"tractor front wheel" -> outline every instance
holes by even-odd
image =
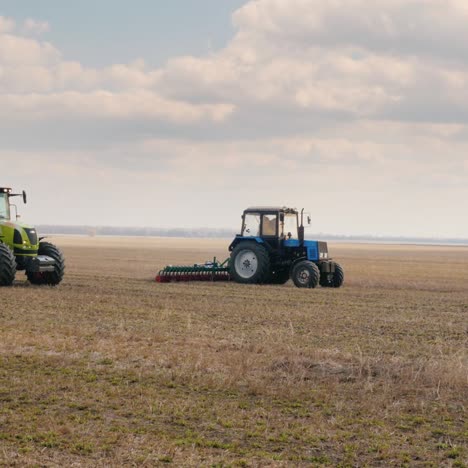
[[[292,274],[292,278],[294,283],[296,287],[303,288],[315,288],[318,286],[320,278],[320,272],[317,266],[312,262],[304,260],[298,263],[293,267]]]
[[[343,285],[344,281],[344,271],[342,267],[337,263],[334,264],[335,269],[334,273],[328,274],[330,273],[322,273],[320,280],[320,284],[322,287],[335,288],[339,288]]]
[[[47,242],[41,242],[39,245],[38,255],[44,255],[53,258],[55,262],[54,271],[50,272],[32,272],[26,271],[27,278],[33,285],[47,285],[54,286],[59,284],[62,280],[64,275],[65,265],[63,254],[55,245]]]
[[[266,283],[269,277],[271,268],[269,255],[264,247],[254,242],[242,242],[234,248],[231,254],[230,261],[230,273],[232,277],[236,282],[246,284],[255,284]]]
[[[0,286],[11,286],[15,278],[16,270],[16,263],[14,254],[8,246],[0,242]]]

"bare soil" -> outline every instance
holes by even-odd
[[[243,286],[232,283],[157,284],[153,281],[158,269],[168,264],[189,264],[227,256],[227,241],[174,239],[59,237],[51,240],[63,249],[67,263],[66,278],[58,288],[31,286],[20,272],[14,287],[0,289],[0,466],[150,466],[170,464],[184,466],[466,466],[468,458],[468,248],[330,244],[330,251],[346,270],[346,285],[341,289],[298,290],[290,282],[283,286]]]

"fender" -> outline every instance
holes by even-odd
[[[264,241],[261,237],[255,236],[251,236],[245,237],[247,236],[236,235],[236,236],[232,242],[229,247],[229,251],[231,252],[240,242],[250,241],[254,241],[258,243],[258,244],[262,244],[268,247],[269,247]]]

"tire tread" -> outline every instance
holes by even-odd
[[[63,255],[60,249],[53,244],[46,242],[41,242],[39,245],[38,255],[45,255],[54,259],[56,263],[55,270],[54,272],[47,272],[40,275],[39,274],[26,271],[26,276],[31,283],[37,285],[47,285],[54,286],[59,284],[63,279],[65,268],[65,264]]]
[[[14,254],[8,246],[0,242],[0,286],[11,286],[14,281],[16,273],[16,262]]]
[[[301,288],[307,287],[312,289],[316,288],[319,284],[320,280],[320,271],[316,264],[308,260],[304,260],[299,262],[293,267],[291,276],[296,287]],[[298,281],[297,275],[299,268],[307,267],[311,275],[311,277],[308,285],[304,286],[302,283]]]

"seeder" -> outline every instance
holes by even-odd
[[[229,245],[230,257],[221,263],[215,258],[207,263],[190,266],[167,266],[156,275],[156,281],[160,283],[196,281],[233,281],[244,284],[284,284],[291,278],[296,286],[302,288],[314,288],[318,286],[333,288],[342,287],[344,280],[344,271],[340,265],[329,258],[327,242],[304,240],[304,210],[301,211],[299,225],[299,212],[295,209],[284,207],[253,207],[245,210],[242,217],[242,230]],[[310,224],[310,216],[307,223]]]

